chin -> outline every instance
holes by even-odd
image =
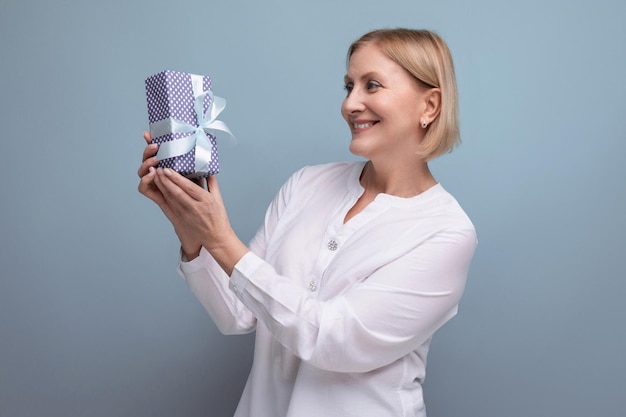
[[[362,142],[357,139],[353,139],[350,143],[349,148],[349,150],[353,155],[363,157],[367,159],[369,159],[368,157],[369,153],[367,148]]]

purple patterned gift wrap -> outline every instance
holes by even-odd
[[[225,105],[225,100],[213,96],[211,90],[211,81],[209,77],[167,70],[146,78],[145,82],[149,122],[153,143],[160,144],[157,157],[160,161],[158,166],[170,168],[189,178],[204,177],[219,173],[219,167],[215,133],[219,131],[232,135],[227,126],[216,118]]]

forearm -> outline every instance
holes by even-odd
[[[221,268],[205,249],[200,254],[194,261],[189,261],[183,256],[179,261],[178,271],[194,294],[208,313],[222,334],[244,334],[254,330],[256,320],[252,314],[235,296],[228,286],[228,278]]]

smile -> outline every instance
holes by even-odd
[[[368,128],[372,126],[378,122],[357,123],[355,122],[353,125],[354,129],[363,129]]]

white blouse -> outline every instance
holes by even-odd
[[[421,386],[425,376],[426,356],[433,333],[456,314],[477,240],[473,224],[453,197],[439,184],[410,199],[381,194],[363,210],[344,224],[345,215],[364,191],[358,181],[365,162],[345,162],[306,167],[294,174],[281,189],[268,209],[264,224],[250,243],[250,251],[237,263],[230,279],[205,250],[191,262],[180,262],[179,271],[221,331],[226,334],[238,334],[256,331],[255,351],[252,369],[236,412],[235,417],[304,417],[337,416],[373,417],[426,416]]]

